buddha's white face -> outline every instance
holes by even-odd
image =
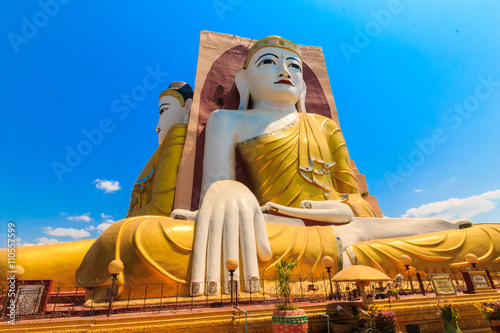
[[[171,127],[176,124],[183,123],[185,117],[188,111],[187,108],[189,103],[185,103],[185,107],[182,107],[179,100],[173,96],[168,95],[161,98],[159,104],[159,110],[160,116],[159,121],[157,127],[158,137],[158,141],[160,145],[166,136]]]
[[[257,51],[253,56],[247,68],[249,91],[253,101],[256,102],[264,100],[268,100],[289,103],[296,103],[299,99],[304,87],[301,59],[297,54],[289,50],[275,47],[266,47]]]

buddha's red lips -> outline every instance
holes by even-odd
[[[287,80],[280,80],[273,83],[276,84],[284,84],[289,85],[293,87],[294,86],[292,82]]]

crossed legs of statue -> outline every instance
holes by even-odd
[[[209,187],[199,211],[193,212],[178,209],[173,211],[171,216],[175,218],[181,216],[195,221],[195,234],[193,250],[191,282],[197,287],[190,290],[194,294],[203,294],[205,286],[204,281],[217,283],[217,288],[211,288],[210,293],[218,293],[220,289],[217,281],[220,281],[221,263],[232,257],[238,258],[241,251],[245,282],[259,277],[258,259],[268,261],[272,256],[271,247],[265,226],[266,219],[254,195],[242,183],[227,180],[216,182]],[[413,236],[440,231],[453,230],[471,226],[472,222],[466,219],[451,221],[433,218],[417,218],[413,219],[399,218],[356,218],[346,210],[347,205],[337,202],[308,202],[306,206],[312,209],[290,208],[269,203],[267,206],[277,207],[281,213],[291,216],[289,224],[297,224],[297,218],[305,218],[337,224],[337,229],[340,234],[342,252],[352,245],[364,241],[397,237]],[[282,224],[287,218],[279,218]],[[235,272],[239,277],[239,269]],[[226,271],[226,281],[229,276]]]

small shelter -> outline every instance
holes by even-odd
[[[342,270],[333,277],[331,281],[338,282],[356,282],[356,285],[360,287],[361,294],[363,306],[367,307],[368,305],[365,290],[364,288],[372,281],[390,281],[391,279],[385,274],[378,270],[368,266],[360,265],[354,265]]]

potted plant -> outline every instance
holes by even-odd
[[[366,311],[363,308],[359,309],[355,307],[351,307],[353,308],[353,314],[354,328],[350,331],[352,332],[359,333],[363,333],[367,331],[368,320],[369,318]]]
[[[394,311],[386,311],[383,307],[373,304],[368,307],[367,314],[369,318],[369,322],[370,332],[391,333],[395,333],[398,326],[397,320]]]
[[[500,302],[491,300],[490,302],[480,303],[475,303],[475,307],[480,311],[484,319],[488,321],[490,324],[492,332],[500,332]]]
[[[290,282],[292,271],[297,265],[298,261],[294,259],[284,259],[277,263],[275,267],[276,281],[276,286],[278,294],[282,297],[284,302],[278,305],[274,312],[272,317],[273,327],[273,332],[279,333],[284,332],[308,332],[308,319],[303,309],[298,309],[293,303],[291,299],[291,287]]]
[[[438,310],[437,314],[441,316],[443,320],[444,328],[444,332],[449,333],[462,333],[458,325],[458,321],[459,315],[458,310],[454,307],[452,302],[449,302],[445,300],[443,302],[437,301]]]
[[[397,288],[392,288],[390,291],[391,295],[397,299],[399,299],[399,290],[398,292]]]

